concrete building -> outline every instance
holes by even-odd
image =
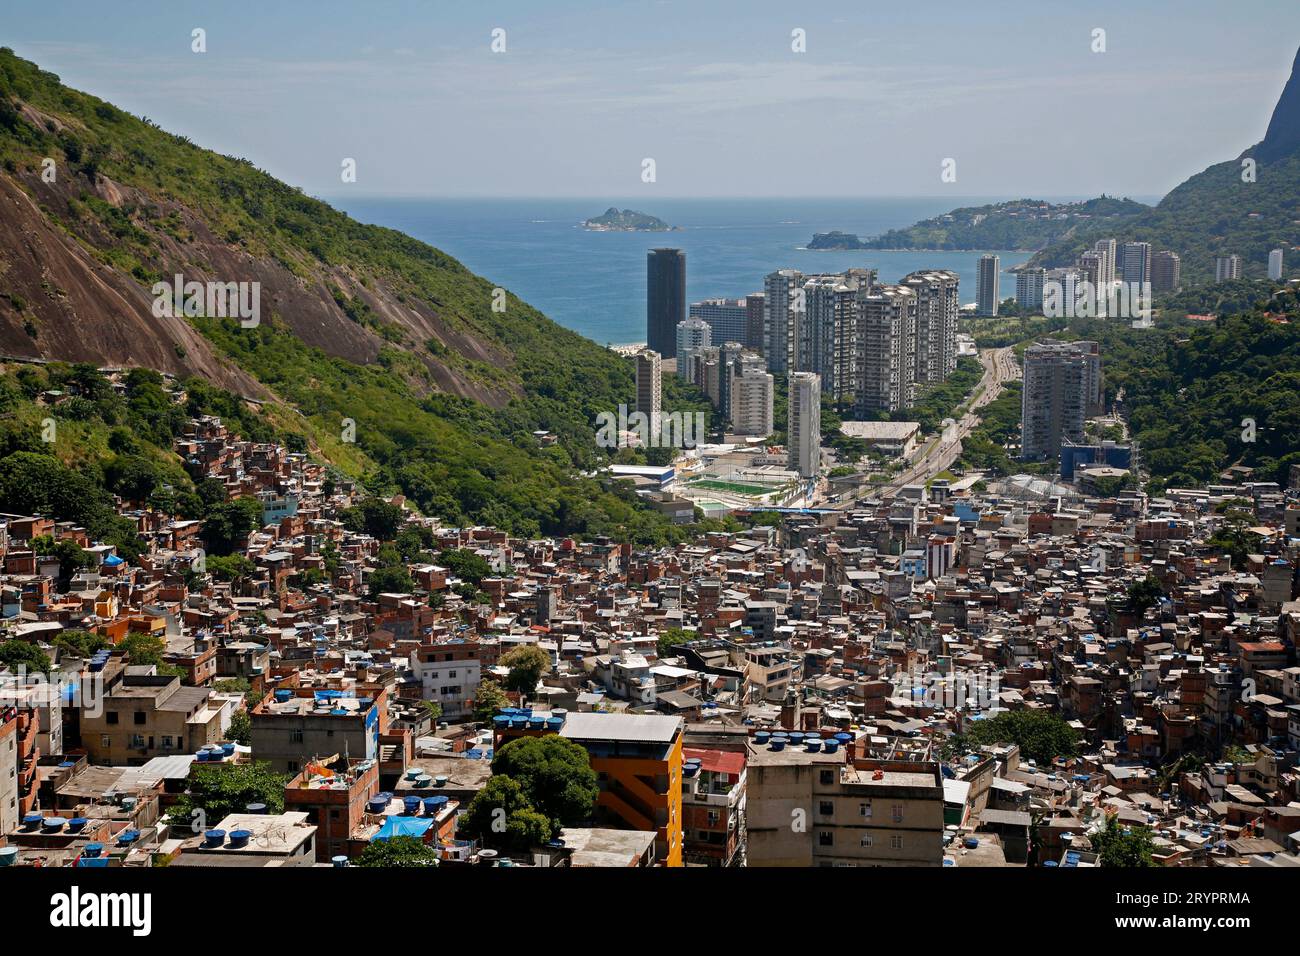
[[[743,341],[746,347],[762,355],[764,347],[764,328],[765,292],[759,292],[749,293],[745,298],[746,314],[746,334]]]
[[[959,278],[956,273],[946,270],[928,270],[910,273],[899,282],[901,286],[912,291],[916,299],[915,336],[916,334],[914,380],[919,383],[936,383],[944,381],[955,369],[957,356],[956,334],[959,309]]]
[[[987,254],[981,257],[978,264],[977,279],[977,314],[981,316],[997,316],[1000,299],[1000,256]]]
[[[662,364],[660,354],[653,350],[641,350],[635,357],[636,403],[635,411],[644,414],[647,420],[652,444],[657,441],[661,433],[662,381]]]
[[[774,403],[774,380],[772,375],[759,368],[746,368],[732,379],[731,409],[732,417],[732,432],[739,436],[767,437],[774,429],[773,413]]]
[[[795,358],[798,329],[804,311],[803,274],[797,270],[785,269],[766,275],[764,285],[764,338],[763,353],[769,371],[777,375],[783,375],[796,368]]]
[[[1121,268],[1124,282],[1128,284],[1147,282],[1151,282],[1152,252],[1151,244],[1144,242],[1128,242],[1123,245],[1121,255]]]
[[[379,735],[387,732],[387,690],[377,687],[369,696],[353,696],[344,691],[303,689],[277,691],[258,704],[251,713],[251,745],[254,759],[269,762],[276,771],[296,774],[311,760],[329,760],[338,756],[348,760],[377,759]]]
[[[1024,352],[1024,383],[1022,395],[1022,445],[1021,456],[1024,461],[1057,459],[1063,441],[1082,443],[1085,422],[1091,402],[1096,400],[1100,390],[1100,360],[1094,343],[1040,343],[1031,346]]]
[[[746,753],[688,746],[683,749],[683,821],[684,861],[689,864],[716,866],[741,865],[744,861],[746,797],[747,793]]]
[[[1046,270],[1040,267],[1033,267],[1023,269],[1017,273],[1016,284],[1016,301],[1020,307],[1030,310],[1041,310],[1043,305],[1043,288],[1047,274]]]
[[[183,686],[178,677],[123,673],[106,688],[102,707],[96,713],[88,709],[82,713],[80,727],[81,743],[93,763],[139,765],[155,757],[181,753],[194,753],[201,747],[221,740],[232,716],[229,704],[212,696],[209,689]]]
[[[1220,256],[1215,259],[1215,281],[1219,282],[1235,280],[1241,278],[1241,256],[1235,255]]]
[[[451,641],[443,643],[422,645],[411,654],[411,671],[420,684],[422,699],[439,704],[444,718],[451,720],[465,719],[472,715],[474,707],[474,695],[482,677],[479,646],[476,642]]]
[[[688,317],[686,306],[686,258],[683,250],[672,248],[650,249],[647,258],[647,347],[666,359],[676,357],[676,327]]]
[[[1168,250],[1163,250],[1153,254],[1151,267],[1152,292],[1177,292],[1181,287],[1181,259],[1178,254]]]
[[[1270,280],[1277,281],[1282,278],[1284,257],[1284,250],[1280,248],[1270,250],[1268,262],[1268,276]]]
[[[690,318],[678,324],[676,332],[676,370],[679,378],[694,383],[695,364],[690,360],[695,355],[712,345],[712,330],[709,324],[702,319]]]
[[[880,285],[860,299],[857,376],[854,392],[855,410],[860,418],[874,411],[896,412],[910,407],[914,398],[914,380],[916,365],[916,295],[911,289],[902,286]]]
[[[706,322],[711,329],[711,342],[718,343],[733,341],[744,344],[748,334],[749,315],[746,300],[738,299],[715,298],[692,303],[689,308],[689,317]]]
[[[937,762],[859,759],[850,762],[843,752],[810,751],[790,744],[779,750],[751,743],[748,753],[747,836],[746,856],[749,867],[853,866],[858,867],[942,866],[944,815],[942,776]]]
[[[820,378],[815,373],[797,372],[790,375],[788,390],[788,417],[787,440],[790,468],[804,478],[813,478],[819,473],[821,459]]]

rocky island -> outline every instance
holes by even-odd
[[[670,225],[657,217],[629,209],[620,210],[615,207],[610,207],[602,215],[585,220],[583,224],[584,228],[595,231],[652,232],[673,231],[678,228]]]

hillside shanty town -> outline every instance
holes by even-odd
[[[229,506],[203,523],[119,497],[117,510],[143,542],[130,553],[40,514],[0,514],[3,671],[0,675],[0,865],[18,867],[349,867],[411,856],[441,867],[1110,867],[1292,867],[1300,863],[1300,666],[1295,662],[1300,495],[1238,474],[1218,486],[1099,497],[1009,496],[941,480],[854,502],[850,510],[739,511],[689,541],[655,550],[607,540],[519,539],[491,527],[445,527],[394,499],[369,498],[300,451],[241,439],[217,417],[192,418],[174,447],[204,492]]]

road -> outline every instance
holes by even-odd
[[[970,402],[968,411],[938,437],[933,439],[913,458],[905,469],[886,484],[864,486],[856,490],[851,498],[835,506],[841,509],[851,509],[860,497],[875,497],[895,492],[908,484],[921,484],[949,468],[960,455],[962,442],[980,422],[979,410],[997,398],[1006,382],[1020,377],[1020,370],[1011,347],[981,350],[978,358],[985,371],[976,390],[976,397]]]

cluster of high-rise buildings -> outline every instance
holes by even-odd
[[[774,377],[788,379],[791,397],[787,427],[791,467],[809,478],[816,470],[820,394],[854,415],[900,411],[913,406],[918,385],[941,382],[956,368],[959,276],[948,270],[922,270],[907,275],[897,284],[880,283],[875,269],[855,268],[832,274],[806,274],[794,269],[776,270],[765,277],[763,290],[739,299],[706,299],[686,306],[684,253],[676,248],[649,251],[647,304],[648,350],[676,360],[677,375],[703,389],[735,435],[764,437],[773,430]],[[794,402],[795,383],[805,393],[815,378],[818,400]],[[638,396],[651,394],[651,388],[638,385]],[[638,368],[650,372],[648,360],[639,360]]]
[[[1063,303],[1075,302],[1087,284],[1096,303],[1098,315],[1105,315],[1112,291],[1122,284],[1130,289],[1147,290],[1151,293],[1174,292],[1181,288],[1181,258],[1177,253],[1167,250],[1154,251],[1148,242],[1117,243],[1113,238],[1096,241],[1092,249],[1080,255],[1073,266],[1050,269],[1035,267],[1022,268],[1017,273],[1015,298],[1018,306],[1028,309],[1043,309],[1053,283]]]

